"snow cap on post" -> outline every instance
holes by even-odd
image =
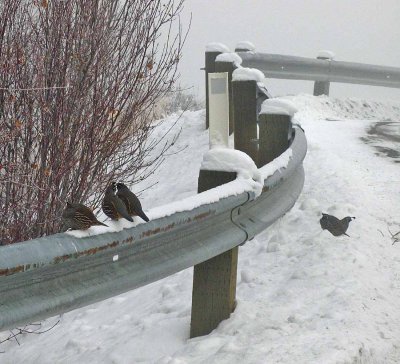
[[[211,42],[206,45],[206,52],[219,52],[223,53],[230,52],[229,48],[225,45],[221,43],[215,42]]]
[[[325,50],[321,50],[318,52],[317,59],[333,60],[335,58],[335,54],[331,51]]]
[[[237,43],[235,48],[235,52],[255,52],[255,45],[252,43],[248,41],[241,41]]]
[[[232,81],[252,81],[261,82],[263,81],[265,77],[262,71],[258,70],[259,69],[241,67],[241,68],[236,69],[233,73],[232,77]]]
[[[217,147],[210,150],[203,155],[203,160],[200,169],[205,170],[229,172],[237,172],[237,178],[241,180],[247,180],[251,189],[257,196],[261,194],[264,181],[263,182],[262,176],[255,163],[250,156],[243,152],[238,150],[221,147]]]
[[[296,107],[291,101],[283,99],[276,98],[274,99],[268,99],[263,102],[261,108],[260,114],[279,115],[289,115],[291,118],[298,111]]]
[[[241,57],[235,53],[227,52],[229,53],[223,53],[217,56],[216,58],[216,62],[227,62],[232,63],[237,67],[239,67],[241,65],[242,61]]]

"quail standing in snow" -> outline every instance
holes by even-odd
[[[77,230],[85,230],[93,226],[99,225],[103,226],[107,226],[107,225],[97,220],[91,209],[82,204],[76,203],[71,203],[67,202],[67,206],[63,212],[62,217],[64,226],[66,229]]]
[[[329,231],[332,235],[337,236],[344,235],[349,236],[346,232],[348,228],[350,221],[351,221],[356,218],[348,216],[340,220],[334,216],[328,214],[322,213],[323,217],[320,220],[320,224],[322,229],[325,230],[325,229]]]
[[[117,188],[118,190],[117,195],[124,203],[130,216],[137,216],[141,217],[144,221],[148,222],[150,220],[149,219],[143,211],[140,201],[134,193],[130,191],[126,185],[122,183],[117,183]]]
[[[113,220],[117,220],[122,217],[129,221],[133,222],[132,218],[129,214],[125,205],[123,201],[116,195],[117,187],[115,182],[112,182],[107,188],[102,203],[102,210],[107,216]]]

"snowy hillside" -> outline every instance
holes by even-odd
[[[0,345],[0,363],[14,364],[21,363],[153,363],[172,364],[195,363],[305,363],[400,363],[400,242],[394,245],[388,230],[398,232],[400,228],[400,145],[392,133],[399,135],[400,104],[348,99],[344,100],[300,95],[289,98],[299,110],[295,117],[305,130],[308,142],[308,153],[304,163],[306,180],[303,192],[293,209],[268,229],[239,249],[237,298],[238,304],[234,313],[208,336],[188,340],[190,320],[192,268],[150,285],[64,315],[57,326],[46,334],[18,336],[19,345],[13,340]],[[185,113],[178,123],[183,131],[165,161],[155,174],[138,186],[137,191],[152,185],[142,194],[141,199],[145,210],[196,194],[198,173],[203,153],[208,150],[208,133],[204,129],[204,111]],[[349,237],[335,237],[320,228],[319,221],[322,211],[340,217],[355,216],[348,230]],[[376,135],[369,129],[382,120],[382,127],[390,137]],[[176,118],[170,117],[156,132],[162,134]],[[44,327],[50,327],[58,318],[46,320]],[[0,339],[7,337],[9,332],[0,333]]]

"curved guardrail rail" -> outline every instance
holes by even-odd
[[[293,206],[302,189],[304,181],[304,172],[302,164],[307,148],[305,136],[301,128],[294,128],[295,136],[291,145],[292,155],[287,168],[277,171],[264,181],[263,193],[257,198],[250,192],[228,197],[211,204],[203,205],[190,211],[181,212],[121,231],[82,238],[75,238],[70,235],[63,233],[2,247],[0,249],[0,330],[4,330],[75,309],[145,285],[202,262],[243,243],[273,223]]]
[[[242,66],[254,68],[262,70],[267,78],[276,78],[302,80],[325,81],[360,84],[388,87],[400,88],[400,68],[365,64],[352,62],[337,61],[328,59],[312,59],[303,57],[249,52],[237,52],[242,60]]]

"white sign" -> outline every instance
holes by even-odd
[[[228,73],[208,73],[208,79],[209,89],[208,93],[209,103],[209,137],[210,149],[217,146],[223,146],[228,147],[229,127],[229,103],[228,80]]]

